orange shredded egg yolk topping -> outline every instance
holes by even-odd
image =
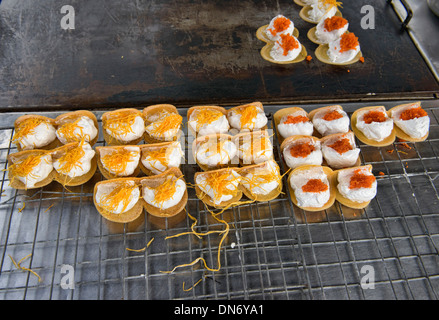
[[[228,187],[233,186],[233,182],[234,183],[241,180],[241,176],[236,176],[231,173],[231,169],[227,169],[227,170],[219,172],[213,172],[209,174],[204,175],[205,179],[202,183],[204,187],[209,186],[214,190],[215,199],[219,199],[223,195],[230,195],[234,196],[238,193],[238,188],[233,188],[233,190]]]
[[[301,115],[297,116],[288,115],[285,121],[284,120],[284,124],[295,124],[307,122],[309,121],[309,118]]]
[[[258,108],[254,105],[250,105],[242,108],[239,108],[235,110],[236,114],[237,114],[241,115],[240,122],[241,120],[241,127],[249,127],[253,126],[256,118],[259,112]]]
[[[280,37],[281,37],[281,41],[277,41],[277,42],[283,50],[283,55],[286,56],[287,56],[288,52],[294,49],[295,49],[299,48],[299,44],[297,40],[294,37],[294,36],[287,34],[281,34]]]
[[[273,23],[273,29],[269,29],[270,33],[274,36],[278,33],[288,29],[289,25],[290,27],[291,22],[288,18],[284,17],[278,17]]]
[[[12,164],[8,169],[12,176],[16,176],[25,177],[29,176],[37,178],[35,177],[37,176],[33,176],[32,172],[35,167],[41,163],[42,157],[46,154],[43,154],[39,155],[32,155],[27,157],[27,158],[20,162]]]
[[[114,112],[108,117],[103,125],[103,128],[111,132],[115,136],[121,136],[125,135],[129,133],[133,133],[132,125],[135,123],[135,119],[139,116],[139,114],[128,111],[121,110],[123,111]]]
[[[246,156],[250,156],[260,151],[265,151],[262,153],[265,153],[269,147],[269,143],[268,139],[264,136],[261,136],[257,137],[252,137],[250,148],[248,148],[244,150],[243,151]]]
[[[159,136],[164,136],[165,133],[170,130],[174,130],[179,128],[182,122],[183,117],[178,114],[174,113],[169,113],[169,115],[168,115],[158,122],[157,123],[156,121],[157,125],[153,127],[151,131],[152,135]]]
[[[223,116],[223,113],[217,110],[211,109],[199,109],[196,113],[196,118],[197,126],[196,124],[197,132],[204,124],[209,124],[219,119]]]
[[[318,193],[326,191],[329,189],[328,185],[323,182],[322,180],[318,179],[310,179],[306,184],[302,186],[302,191],[305,192],[314,193]]]
[[[339,140],[328,146],[333,149],[340,154],[342,154],[353,149],[353,148],[349,140],[350,139],[344,138]]]
[[[87,136],[88,138],[88,135],[84,135],[82,128],[78,124],[80,120],[81,119],[78,119],[72,122],[68,122],[62,125],[57,129],[58,133],[62,135],[68,142],[73,142],[78,140],[78,138]],[[80,133],[79,135],[75,133],[75,129],[79,129]]]
[[[341,7],[342,4],[343,3],[335,0],[321,0],[321,2],[319,2],[325,6],[329,6],[328,5],[331,7],[336,6],[338,7],[339,6]]]
[[[338,30],[344,27],[348,22],[347,20],[342,17],[334,16],[333,17],[325,19],[324,24],[324,29],[325,29],[329,32],[333,31],[334,30]]]
[[[35,118],[31,118],[22,122],[18,125],[13,137],[12,140],[15,143],[20,142],[23,138],[27,136],[35,133],[34,129],[42,123],[43,123],[47,122],[43,119]]]
[[[354,33],[346,33],[342,35],[340,41],[340,53],[346,52],[347,51],[356,49],[359,46],[358,37],[356,37]]]
[[[155,195],[154,200],[157,204],[162,205],[165,201],[170,199],[175,194],[177,186],[176,184],[178,179],[176,176],[172,175],[173,176],[168,176],[166,180],[161,184],[157,187],[155,189]]]
[[[137,153],[134,151],[128,151],[122,148],[116,150],[116,149],[112,152],[102,157],[101,156],[101,161],[104,166],[111,169],[113,171],[117,174],[121,174],[125,171],[128,164],[131,160],[131,159],[135,157]]]
[[[60,164],[60,166],[59,171],[64,174],[68,174],[73,168],[77,167],[81,168],[80,164],[78,164],[79,160],[85,155],[83,148],[84,140],[80,141],[77,145],[73,147],[68,149],[58,160]]]
[[[387,119],[384,113],[385,112],[372,110],[365,114],[363,119],[366,124],[369,124],[373,122],[383,122]]]
[[[291,156],[296,157],[300,157],[304,158],[308,156],[311,152],[315,151],[315,147],[312,145],[308,143],[304,142],[305,143],[298,143],[291,147],[290,152]]]
[[[361,169],[356,169],[350,180],[349,189],[367,188],[371,188],[376,179],[373,175],[367,175],[361,172]]]
[[[130,197],[134,189],[138,188],[137,185],[126,182],[124,182],[112,190],[109,194],[103,195],[100,199],[100,206],[106,210],[112,212],[116,211],[120,203],[123,203],[122,212],[125,211],[130,202]]]
[[[158,168],[154,167],[153,163],[158,162],[164,166],[167,167],[168,161],[168,153],[172,152],[172,149],[167,147],[163,147],[156,150],[150,150],[146,151],[145,156],[146,154],[146,158],[149,158],[149,161],[154,162],[150,164],[155,170],[160,171]]]
[[[344,116],[337,111],[338,110],[332,110],[334,111],[327,112],[323,117],[323,119],[327,121],[331,121],[339,119],[343,117]]]
[[[400,118],[402,120],[410,120],[416,118],[424,117],[428,115],[426,111],[421,108],[423,107],[416,107],[418,108],[413,108],[406,110],[401,113]]]

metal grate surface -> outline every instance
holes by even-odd
[[[190,230],[193,220],[184,213],[172,219],[157,219],[147,215],[130,224],[118,225],[108,222],[99,215],[92,203],[92,190],[94,183],[102,179],[99,171],[88,184],[66,190],[55,182],[41,189],[30,191],[17,191],[9,187],[6,171],[1,173],[0,228],[0,299],[437,299],[439,284],[438,248],[439,244],[439,121],[439,105],[437,101],[426,101],[422,104],[431,117],[430,135],[427,141],[419,143],[396,143],[390,147],[374,148],[360,143],[362,164],[371,164],[378,181],[378,194],[368,207],[362,210],[349,209],[337,203],[328,210],[315,213],[306,213],[292,204],[284,184],[285,194],[268,203],[242,205],[224,212],[219,217],[229,223],[230,231],[221,248],[221,269],[216,272],[206,271],[199,262],[191,267],[180,268],[169,274],[161,273],[202,256],[211,268],[217,268],[217,253],[221,235],[213,233],[199,239],[192,235],[169,239],[165,237]],[[193,189],[189,189],[189,198],[186,210],[198,220],[197,231],[224,230],[225,224],[216,221],[196,197]],[[20,113],[2,114],[0,121],[0,158],[2,169],[6,168],[6,155],[17,150],[9,143],[13,133],[12,123]],[[71,265],[74,271],[74,289],[62,289],[62,265]],[[363,289],[360,283],[365,274],[364,266],[372,267],[375,278],[375,289]],[[41,276],[41,283],[32,273],[16,269],[9,256],[17,261],[29,254],[33,254],[20,265],[30,268]],[[197,165],[184,164],[182,170],[188,182],[192,182]],[[367,104],[343,104],[348,113]],[[153,238],[150,246],[143,252],[130,251],[125,248],[142,249]],[[270,117],[279,106],[267,106],[266,110]],[[279,161],[279,145],[274,136],[275,155]],[[388,108],[403,102],[385,102]],[[305,106],[308,111],[321,105]],[[201,280],[192,290],[184,291]],[[55,117],[59,113],[44,114]],[[102,136],[97,145],[103,145]]]

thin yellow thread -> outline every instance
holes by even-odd
[[[20,259],[18,263],[11,257],[13,256],[8,255],[14,265],[17,269],[30,272],[35,275],[38,279],[38,282],[41,282],[42,279],[41,278],[36,272],[29,268],[23,267],[21,265],[22,262],[31,256],[32,256],[32,254],[28,254],[28,255],[21,259]]]

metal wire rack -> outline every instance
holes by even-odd
[[[178,268],[171,274],[163,273],[202,256],[211,268],[217,268],[217,255],[221,234],[212,233],[201,238],[191,235],[168,239],[164,237],[188,231],[194,221],[185,212],[171,219],[159,219],[146,215],[129,224],[117,225],[104,220],[94,208],[92,200],[93,185],[102,178],[99,172],[86,185],[65,189],[55,182],[41,189],[32,191],[17,191],[8,186],[7,172],[2,172],[0,210],[0,299],[437,299],[439,284],[438,248],[439,244],[439,120],[439,106],[437,101],[426,101],[422,104],[431,117],[430,136],[425,142],[406,144],[399,141],[388,147],[376,148],[359,143],[362,163],[371,164],[378,181],[378,195],[365,210],[350,209],[337,203],[328,210],[314,213],[306,212],[292,205],[284,182],[284,194],[271,202],[246,204],[226,210],[219,217],[228,223],[230,230],[221,248],[221,269],[216,272],[207,271],[199,262],[191,267]],[[224,230],[225,225],[214,219],[195,195],[194,190],[189,189],[189,198],[186,210],[197,222],[197,231]],[[10,141],[13,134],[12,124],[19,113],[2,114],[0,121],[0,164],[5,170],[7,154],[17,151]],[[74,271],[74,289],[62,288],[62,265],[71,265]],[[32,254],[20,264],[33,270],[41,277],[41,283],[33,273],[17,269],[10,258],[17,260]],[[360,284],[367,271],[373,270],[374,288],[366,289]],[[187,180],[193,183],[193,173],[198,170],[196,165],[185,164],[181,168]],[[366,103],[348,103],[342,106],[349,113]],[[270,117],[279,106],[267,106],[266,110]],[[274,136],[275,155],[279,161],[279,144]],[[403,102],[384,102],[390,107]],[[310,110],[323,105],[305,106]],[[44,114],[53,118],[58,114]],[[97,145],[104,144],[102,137]]]

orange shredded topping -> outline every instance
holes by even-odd
[[[358,37],[356,37],[354,33],[346,33],[342,35],[340,41],[340,53],[355,49],[359,46]]]
[[[332,110],[334,111],[327,112],[323,117],[323,119],[327,121],[331,121],[342,118],[344,116],[337,111],[338,110]]]
[[[149,150],[145,152],[146,156],[146,158],[149,158],[149,161],[153,162],[151,165],[155,170],[160,171],[162,171],[155,167],[154,168],[154,163],[158,162],[167,168],[168,160],[167,156],[168,152],[168,147],[164,147],[156,150]]]
[[[195,116],[197,124],[196,128],[197,132],[203,125],[212,123],[213,122],[219,119],[223,116],[223,112],[213,109],[202,108],[197,111],[196,112]]]
[[[348,138],[343,138],[339,140],[338,140],[334,143],[328,146],[333,149],[340,154],[342,154],[348,151],[353,149],[353,148]]]
[[[376,179],[373,175],[367,175],[361,172],[361,169],[356,169],[350,180],[349,189],[367,188],[371,188]]]
[[[134,133],[132,127],[135,122],[136,117],[140,115],[129,110],[119,110],[121,111],[114,112],[107,118],[103,125],[103,129],[110,131],[114,137],[127,135],[129,132]]]
[[[311,152],[315,151],[315,147],[312,145],[308,143],[304,142],[305,143],[299,143],[291,147],[290,152],[291,156],[296,157],[300,157],[304,158],[308,156]]]
[[[13,143],[20,143],[23,138],[29,135],[31,135],[35,133],[34,129],[42,123],[47,123],[44,119],[36,118],[29,118],[18,125],[12,139]]]
[[[253,127],[255,122],[255,120],[259,111],[257,107],[253,105],[248,106],[236,109],[234,110],[237,114],[241,115],[240,121],[241,123],[241,127]]]
[[[72,122],[68,122],[64,124],[57,129],[58,133],[62,136],[68,141],[66,142],[73,142],[77,141],[82,138],[87,138],[85,139],[89,140],[89,136],[88,135],[84,135],[82,128],[78,124],[81,119],[77,119],[76,121]],[[79,135],[74,131],[77,129],[80,131]]]
[[[342,2],[341,2],[334,0],[321,0],[321,4],[325,5],[323,6],[327,6],[329,5],[331,7],[335,6],[340,7],[342,7]]]
[[[334,16],[330,18],[326,18],[324,22],[324,29],[325,29],[329,32],[333,31],[334,30],[338,30],[344,27],[348,22],[347,20],[342,17],[336,16]]]
[[[133,158],[137,156],[137,152],[133,151],[128,151],[125,149],[121,148],[119,149],[114,149],[111,153],[104,155],[106,156],[101,157],[101,161],[104,166],[111,169],[116,175],[122,174],[126,170],[128,163]]]
[[[369,124],[373,122],[382,122],[386,121],[386,117],[384,113],[385,112],[372,110],[365,114],[363,119],[366,124]]]
[[[130,198],[132,193],[134,189],[138,188],[138,186],[134,184],[134,185],[128,182],[122,182],[108,194],[102,196],[99,200],[99,205],[106,210],[110,212],[115,212],[121,203],[123,204],[122,211],[125,211],[130,202]]]
[[[318,193],[326,191],[329,189],[328,185],[323,182],[322,180],[318,179],[310,179],[306,184],[302,186],[302,188],[303,192]]]
[[[68,174],[73,168],[77,167],[81,168],[80,164],[78,163],[81,158],[85,155],[85,151],[83,150],[84,140],[80,141],[77,145],[73,147],[68,149],[58,160],[60,164],[59,172],[63,174]]]
[[[37,155],[31,155],[27,157],[27,158],[20,162],[12,164],[8,169],[10,173],[13,177],[17,176],[24,177],[30,176],[31,177],[37,178],[39,176],[35,176],[32,172],[35,167],[41,163],[42,158],[45,154],[44,152],[43,154]]]
[[[275,29],[268,29],[273,36],[275,36],[277,33],[282,32],[285,30],[287,30],[291,23],[291,22],[288,18],[284,17],[278,17],[273,23],[273,28]]]
[[[285,120],[284,124],[294,124],[308,122],[309,120],[309,118],[301,115],[297,116],[288,115],[286,120]]]
[[[277,42],[283,50],[283,55],[286,56],[287,56],[288,52],[294,49],[295,49],[299,48],[299,44],[297,40],[294,37],[294,36],[287,34],[281,34],[280,37],[281,37],[281,41],[277,41]]]
[[[165,201],[170,199],[175,194],[177,186],[176,184],[178,179],[176,176],[172,175],[167,177],[166,181],[161,184],[157,187],[154,189],[156,190],[155,195],[154,202],[158,204],[161,208],[162,207]]]
[[[234,183],[241,180],[241,176],[236,176],[231,173],[232,169],[228,168],[226,170],[217,172],[213,172],[209,174],[204,175],[205,180],[202,182],[204,189],[208,189],[207,186],[209,186],[213,191],[215,196],[215,200],[220,198],[224,195],[230,195],[234,196],[238,193],[238,188],[233,187],[233,190],[228,187],[234,186]]]
[[[170,130],[174,130],[179,128],[182,122],[182,118],[179,114],[166,112],[164,113],[169,113],[163,119],[158,122],[155,122],[158,124],[152,128],[151,133],[152,135],[157,136],[164,136],[165,133]]]
[[[400,119],[405,121],[406,120],[410,120],[416,118],[424,117],[428,115],[426,111],[421,108],[423,107],[418,107],[414,108],[408,109],[402,112],[400,116]]]

